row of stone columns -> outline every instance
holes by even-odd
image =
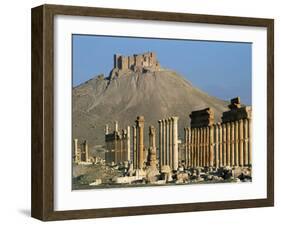
[[[115,162],[117,163],[125,161],[130,161],[131,156],[130,158],[131,153],[130,148],[131,150],[130,143],[130,127],[128,126],[126,130],[122,130],[122,134],[118,135],[116,140],[115,141]]]
[[[251,119],[246,118],[231,122],[220,123],[205,127],[197,128],[185,128],[185,159],[187,167],[213,167],[236,166],[250,166],[252,163],[252,152],[251,139],[252,135],[251,130]]]
[[[117,163],[125,161],[129,161],[131,160],[131,156],[130,135],[130,125],[129,127],[128,125],[126,130],[118,131],[118,123],[117,120],[114,124],[114,131],[111,133],[109,133],[109,129],[107,124],[105,127],[105,138],[107,153],[106,151],[105,156],[106,162],[110,163],[113,162]]]
[[[74,139],[74,162],[77,163],[84,162],[88,162],[89,160],[89,154],[88,143],[86,139],[81,145],[81,149],[78,144],[78,139]]]
[[[159,162],[160,168],[164,165],[169,165],[173,170],[177,170],[178,168],[178,117],[171,117],[166,119],[160,120],[158,121],[159,125]]]

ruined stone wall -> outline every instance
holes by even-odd
[[[150,68],[155,70],[159,69],[160,66],[158,61],[157,60],[156,54],[152,52],[148,52],[148,53],[141,54],[137,54],[130,56],[123,56],[116,54],[114,56],[114,68],[121,70],[131,70],[136,71],[140,70],[144,68]]]
[[[88,143],[86,139],[83,143],[82,142],[79,146],[78,142],[79,143],[78,139],[74,139],[74,146],[73,144],[74,150],[74,163],[79,164],[85,162],[89,162],[90,160],[89,156],[89,152]]]
[[[106,150],[105,155],[105,160],[108,164],[113,162],[118,164],[118,163],[126,161],[130,161],[130,130],[129,126],[126,130],[124,129],[120,130],[119,132],[118,126],[118,122],[115,122],[114,129],[111,133],[109,133],[108,126],[109,125],[106,125],[105,142],[105,146]]]

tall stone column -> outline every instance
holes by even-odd
[[[231,124],[231,166],[234,166],[235,164],[235,123],[233,122],[231,122],[230,126]]]
[[[205,165],[203,166],[209,166],[210,161],[209,157],[210,153],[209,154],[210,148],[210,134],[209,127],[205,127],[206,131],[206,141],[205,156]]]
[[[188,166],[188,133],[187,128],[184,128],[184,152],[185,168],[189,167]]]
[[[117,163],[118,163],[118,138],[116,135],[114,142],[114,162]]]
[[[114,124],[114,129],[117,133],[118,131],[118,121],[115,121]]]
[[[156,147],[156,130],[154,126],[150,126],[149,129],[149,146],[152,147]]]
[[[122,162],[124,161],[124,152],[123,154],[124,150],[124,129],[122,132],[122,136],[120,138],[120,157],[119,161]]]
[[[239,125],[238,121],[235,121],[235,166],[239,166]]]
[[[222,124],[223,136],[223,166],[226,166],[226,152],[227,154],[226,147],[227,147],[226,142],[226,137],[227,139],[226,134],[226,124],[224,123]]]
[[[153,166],[151,167],[156,167],[156,138],[155,140],[156,135],[156,131],[154,126],[150,126],[149,129],[149,148],[148,161],[148,165]]]
[[[220,124],[218,124],[219,136],[219,166],[222,167],[223,165],[223,152],[222,148],[223,150],[223,146],[222,131],[222,125]]]
[[[138,147],[137,145],[138,159],[138,169],[142,169],[143,168],[144,160],[144,117],[142,116],[138,116],[136,122],[136,127],[138,132],[137,133],[137,141]]]
[[[215,126],[215,167],[219,167],[219,131],[217,123]]]
[[[203,128],[199,128],[199,165],[201,168],[203,164],[203,160],[202,162],[203,158]]]
[[[163,145],[162,147],[163,143],[163,138],[162,125],[163,127],[162,122],[162,120],[158,120],[159,128],[159,165],[161,170],[161,166],[164,165],[163,162]]]
[[[204,168],[207,164],[205,163],[207,162],[206,159],[207,155],[206,157],[207,151],[207,131],[206,127],[203,127],[203,146],[202,161],[202,165]]]
[[[197,128],[194,128],[194,166],[197,167],[198,165],[197,161],[198,159],[198,143],[197,132]]]
[[[209,128],[209,140],[210,144],[209,155],[209,166],[212,167],[214,166],[214,127],[211,125]]]
[[[197,148],[198,156],[197,154],[198,158],[197,161],[197,165],[200,166],[201,151],[201,142],[200,138],[201,140],[201,136],[200,132],[201,128],[198,128],[197,131]]]
[[[227,133],[226,131],[227,137],[226,142],[227,146],[226,151],[227,149],[226,157],[227,155],[226,161],[226,165],[229,166],[230,166],[230,158],[231,160],[230,155],[230,150],[231,146],[230,141],[231,141],[230,134],[230,130],[231,132],[230,127],[230,123],[228,122],[226,123],[226,127]]]
[[[127,137],[126,135],[127,139],[127,160],[130,161],[131,161],[131,151],[130,138],[131,140],[130,135],[131,135],[130,132],[130,126],[127,126]]]
[[[195,128],[192,128],[192,166],[195,167],[196,166],[195,163],[195,152],[196,148],[194,147],[196,147],[195,140]]]
[[[178,117],[172,117],[173,127],[173,170],[177,170],[178,168]]]
[[[118,164],[120,161],[120,145],[121,147],[120,142],[120,138],[118,135],[117,139],[117,143],[116,150],[115,150],[117,153],[116,163]]]
[[[167,144],[166,141],[167,143],[166,134],[166,125],[167,127],[165,119],[162,120],[163,124],[163,165],[166,165],[167,163],[166,159],[167,160],[166,152],[167,148]]]
[[[109,134],[109,127],[107,123],[105,126],[105,135]]]
[[[169,164],[172,169],[173,166],[173,122],[172,118],[170,118],[168,119],[169,129]]]
[[[137,133],[136,128],[135,126],[131,127],[133,128],[133,164],[135,170],[137,167]]]
[[[88,162],[89,160],[89,156],[88,143],[86,139],[84,142],[84,146],[85,158],[85,162]]]
[[[243,156],[244,158],[243,147],[244,134],[243,131],[243,120],[241,120],[243,119],[239,120],[239,165],[242,166],[244,165],[244,161]]]
[[[246,166],[250,165],[248,163],[248,119],[244,119],[243,121],[243,125],[244,129],[243,127],[244,137],[243,148],[244,154],[243,159],[244,157],[244,165]]]
[[[200,164],[200,150],[201,152],[200,147],[200,128],[197,128],[197,165],[199,168]]]
[[[205,127],[201,128],[201,166],[204,167],[204,158],[205,144],[205,139],[204,135],[205,137],[204,128]]]
[[[79,163],[79,159],[81,158],[79,158],[78,143],[78,139],[74,139],[74,161],[75,163]]]
[[[248,120],[248,163],[251,167],[252,163],[252,120],[250,117]]]
[[[194,140],[193,132],[193,128],[190,128],[190,135],[191,133],[190,138],[190,167],[191,167],[195,166],[193,164],[193,138]]]
[[[187,148],[188,154],[188,167],[191,167],[191,128],[187,128],[187,134],[188,132],[187,138],[187,142],[188,140],[187,144],[188,146],[187,145],[188,150]]]

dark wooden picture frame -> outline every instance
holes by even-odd
[[[31,213],[32,217],[45,221],[54,220],[76,219],[120,216],[169,213],[181,212],[244,208],[274,206],[274,19],[269,19],[204,15],[131,10],[100,8],[81,7],[71,6],[49,5],[43,5],[32,9],[32,123],[32,188]],[[54,15],[63,15],[135,19],[163,21],[186,22],[228,25],[233,25],[263,27],[267,29],[267,161],[267,198],[263,199],[255,199],[232,201],[204,202],[205,203],[184,203],[163,205],[93,209],[87,209],[64,211],[54,211],[54,163],[53,154],[54,104],[54,61]]]

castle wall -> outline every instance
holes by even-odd
[[[116,54],[114,56],[114,68],[116,68],[120,70],[133,70],[135,71],[144,68],[149,68],[157,69],[159,68],[159,64],[156,57],[156,54],[152,52],[147,52],[149,53],[140,54],[136,54],[132,56],[123,56]]]

